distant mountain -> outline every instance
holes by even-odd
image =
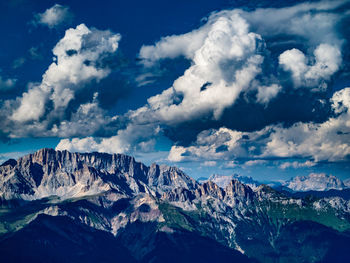
[[[260,185],[253,188],[232,177],[225,177],[224,185],[218,176],[200,184],[175,167],[153,164],[149,167],[126,155],[98,153],[74,153],[44,149],[8,162],[0,166],[0,262],[189,262],[350,262],[348,247],[350,240],[350,201],[337,197],[313,198],[300,198],[282,193],[266,185]]]
[[[295,192],[283,191],[286,195],[297,198],[304,198],[309,197],[322,198],[339,197],[345,200],[350,200],[350,188],[346,188],[348,189],[339,190],[333,189],[325,191],[313,191]]]
[[[235,179],[249,186],[253,189],[257,188],[257,187],[262,184],[260,183],[257,181],[256,181],[251,177],[244,176],[236,174],[230,175],[222,175],[214,174],[209,177],[209,178],[198,180],[200,182],[212,181],[213,182],[219,186],[223,188],[225,188],[231,181]]]
[[[285,187],[297,192],[300,191],[326,191],[331,189],[340,190],[347,188],[347,187],[341,180],[336,177],[332,175],[327,175],[323,173],[318,174],[314,173],[312,173],[307,176],[297,176],[282,184]]]

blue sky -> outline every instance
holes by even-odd
[[[165,163],[178,166],[194,177],[207,176],[213,173],[225,174],[240,173],[262,181],[287,179],[293,176],[314,173],[333,174],[343,179],[350,178],[350,108],[349,27],[349,1],[232,1],[66,1],[39,1],[18,0],[0,2],[0,31],[3,35],[0,48],[0,162],[46,147],[83,152],[97,151],[127,153],[148,164],[152,162]]]

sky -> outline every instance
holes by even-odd
[[[331,174],[343,179],[350,179],[350,54],[349,50],[350,28],[350,1],[245,1],[241,0],[117,1],[108,0],[94,1],[5,0],[0,2],[0,31],[3,37],[0,46],[0,163],[46,147],[77,152],[103,152],[128,154],[149,165],[153,162],[178,166],[194,178],[207,177],[213,174],[241,174],[261,181],[284,180],[294,176],[321,173]]]

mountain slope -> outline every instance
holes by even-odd
[[[160,194],[169,188],[176,187],[195,188],[197,182],[175,167],[161,166],[154,164],[150,167],[136,161],[132,157],[120,154],[87,153],[83,154],[79,153],[71,153],[67,151],[55,151],[52,149],[43,149],[33,154],[30,154],[23,157],[14,162],[4,163],[0,168],[0,198],[7,200],[14,199],[34,200],[55,195],[64,199],[88,195],[92,195],[106,191],[112,190],[125,194],[137,193],[141,191],[147,191],[149,185]]]
[[[22,259],[15,255],[15,243],[24,251],[36,251],[31,260],[38,262],[43,261],[47,258],[47,252],[51,251],[51,261],[60,260],[58,253],[68,245],[66,262],[89,261],[95,258],[86,258],[86,251],[96,251],[97,261],[108,260],[113,257],[117,261],[123,262],[122,254],[136,262],[170,262],[174,259],[182,262],[226,260],[233,262],[326,262],[336,253],[345,261],[349,259],[348,254],[338,242],[350,242],[350,202],[339,197],[317,198],[301,198],[291,197],[264,185],[253,189],[236,179],[229,181],[223,189],[211,180],[200,184],[175,167],[161,166],[153,164],[149,167],[126,155],[95,153],[70,153],[66,151],[55,151],[51,149],[43,149],[37,152],[3,164],[0,168],[1,203],[0,214],[0,258],[16,258],[19,263]],[[97,243],[91,242],[92,239],[106,244],[106,251]],[[40,242],[29,245],[26,241],[33,238]],[[114,255],[113,247],[121,253]],[[48,248],[45,244],[53,245]]]
[[[84,262],[113,262],[117,257],[119,262],[137,262],[131,254],[120,242],[115,239],[113,235],[107,232],[88,227],[67,217],[40,215],[38,218],[17,232],[2,238],[0,242],[0,262]]]

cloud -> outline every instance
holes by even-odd
[[[296,123],[290,127],[286,128],[279,124],[268,126],[261,130],[252,132],[241,132],[232,130],[225,128],[207,130],[199,133],[196,140],[192,145],[187,147],[181,146],[172,146],[168,158],[171,161],[177,162],[189,160],[234,160],[238,158],[257,158],[261,159],[278,158],[293,158],[297,157],[306,158],[313,158],[315,162],[324,161],[343,161],[348,159],[350,155],[350,99],[350,88],[345,88],[334,93],[331,99],[333,110],[336,115],[321,123],[304,123],[300,122]],[[291,166],[304,166],[313,165],[312,161],[301,164],[291,164]],[[290,164],[286,164],[282,166],[286,168]]]
[[[210,167],[214,167],[218,164],[217,163],[216,161],[205,161],[203,164],[203,166]]]
[[[140,50],[139,55],[140,59],[142,59],[142,63],[147,66],[151,66],[158,61],[165,58],[175,58],[179,56],[184,56],[189,59],[192,59],[195,55],[196,51],[202,46],[210,31],[211,31],[211,26],[209,22],[199,29],[190,32],[182,35],[175,35],[164,37],[153,46],[142,46]]]
[[[129,124],[126,129],[122,129],[118,131],[116,135],[108,138],[95,138],[91,137],[79,139],[80,138],[64,139],[60,141],[56,148],[58,150],[83,151],[89,151],[87,152],[95,151],[111,153],[124,153],[149,152],[154,150],[155,142],[155,137],[159,136],[160,131],[159,127],[155,127],[152,125],[137,125]]]
[[[295,5],[278,9],[258,9],[249,12],[237,9],[218,12],[209,16],[206,23],[200,27],[188,33],[163,37],[153,45],[142,46],[139,56],[145,66],[149,67],[164,59],[172,59],[182,56],[191,61],[191,66],[185,71],[183,75],[174,81],[171,87],[148,99],[148,104],[135,112],[139,119],[159,121],[174,127],[182,123],[192,122],[204,118],[208,120],[221,121],[224,111],[232,109],[240,96],[244,96],[249,103],[257,103],[262,104],[266,107],[272,99],[277,98],[280,93],[293,92],[287,90],[292,81],[296,87],[306,87],[313,92],[323,92],[334,74],[339,70],[342,60],[341,48],[344,41],[337,31],[337,25],[346,15],[335,10],[345,2],[338,1]],[[277,39],[283,39],[291,45],[301,47],[306,50],[313,50],[313,55],[305,54],[297,48],[287,48],[283,42],[279,43]],[[292,72],[291,77],[284,78],[283,71]],[[251,94],[255,95],[256,101],[248,99]]]
[[[295,169],[299,168],[312,167],[317,165],[318,164],[312,161],[308,160],[304,162],[299,162],[295,161],[293,162],[286,162],[282,163],[279,167],[281,169],[293,168]]]
[[[73,152],[91,152],[96,151],[97,147],[97,144],[93,137],[88,137],[80,139],[78,138],[68,139],[62,139],[58,144],[56,147],[56,150],[67,150]]]
[[[94,28],[90,29],[83,24],[66,30],[64,37],[59,41],[53,49],[54,59],[43,75],[40,83],[29,83],[25,92],[15,99],[3,100],[0,110],[0,116],[2,120],[0,127],[3,133],[13,137],[40,137],[53,136],[67,137],[74,136],[89,136],[103,129],[106,133],[110,132],[108,125],[114,123],[115,119],[100,107],[98,96],[101,92],[91,91],[91,85],[97,86],[98,82],[109,76],[112,70],[110,65],[115,56],[121,36],[108,30],[102,31]],[[4,88],[8,88],[15,84],[14,80],[1,80]]]
[[[350,115],[350,88],[347,88],[343,89],[334,93],[331,99],[332,103],[332,107],[335,113],[340,114],[344,114],[344,116]],[[350,125],[347,122],[345,127],[347,127]]]
[[[69,121],[61,121],[59,127],[55,124],[51,130],[55,134],[60,137],[71,137],[77,134],[84,134],[88,135],[93,134],[102,127],[110,121],[110,117],[106,117],[106,112],[99,107],[98,96],[97,91],[94,95],[92,102],[88,102],[80,105],[75,113],[73,112]]]
[[[335,117],[331,117],[326,121],[320,124],[312,123],[297,123],[289,128],[275,127],[273,132],[270,136],[265,148],[264,156],[276,156],[285,157],[296,156],[311,157],[318,161],[324,160],[333,161],[346,160],[350,155],[350,133],[348,133],[350,126],[350,117],[349,104],[348,100],[350,95],[350,88],[345,88],[334,93],[331,99],[334,112],[339,114]]]
[[[40,13],[35,15],[33,23],[35,24],[39,24],[47,26],[50,28],[54,28],[64,23],[68,23],[70,22],[72,18],[72,14],[69,9],[69,7],[56,4],[50,8],[44,11],[46,12]]]
[[[74,99],[74,92],[82,88],[84,84],[88,83],[93,80],[99,81],[107,76],[110,72],[109,67],[100,67],[101,59],[108,54],[114,53],[117,49],[120,38],[120,34],[114,34],[109,31],[100,31],[96,29],[88,29],[83,23],[75,28],[68,29],[63,37],[56,45],[52,51],[55,56],[55,60],[46,71],[40,84],[31,84],[27,92],[23,93],[22,98],[19,99],[20,103],[19,107],[14,111],[11,117],[13,121],[24,122],[34,120],[39,120],[47,110],[48,103],[52,103],[53,108],[52,112],[56,115],[62,115],[70,101]]]
[[[228,161],[223,164],[223,168],[229,169],[234,168],[240,167],[240,163],[235,161]]]
[[[14,88],[17,81],[17,80],[13,78],[13,79],[10,78],[6,79],[1,76],[0,77],[0,92],[5,92]]]
[[[244,19],[235,14],[229,17],[220,17],[214,22],[209,23],[210,27],[205,25],[203,31],[206,32],[206,37],[202,40],[202,44],[192,55],[193,65],[185,71],[184,75],[174,81],[173,86],[162,93],[156,96],[149,98],[148,102],[151,110],[155,111],[160,118],[166,121],[173,122],[180,119],[185,115],[187,119],[196,118],[203,115],[212,114],[215,119],[219,118],[225,108],[233,104],[243,89],[248,89],[251,82],[261,70],[260,66],[263,60],[262,56],[258,54],[261,37],[254,33],[248,32],[248,26]],[[186,34],[181,37],[187,38]],[[179,99],[178,104],[175,99]]]
[[[264,46],[261,36],[249,31],[249,26],[246,21],[235,12],[218,17],[209,18],[208,22],[201,27],[191,32],[182,35],[165,37],[153,46],[143,46],[140,51],[140,57],[147,66],[152,64],[161,59],[183,55],[192,61],[191,65],[182,76],[175,80],[172,86],[161,93],[148,99],[148,104],[134,112],[134,116],[145,121],[160,121],[168,125],[176,125],[182,122],[191,121],[198,118],[207,117],[218,121],[225,109],[233,105],[241,93],[256,88],[260,84],[255,79],[257,75],[261,73],[261,65],[263,61]],[[270,94],[260,92],[259,99],[265,103],[278,93],[275,88]],[[253,79],[256,83],[252,83]]]
[[[285,70],[291,72],[294,83],[296,87],[304,86],[309,87],[315,87],[315,90],[324,89],[325,87],[325,81],[329,80],[332,75],[337,72],[342,62],[341,53],[338,47],[325,44],[321,44],[314,50],[314,61],[315,61],[313,65],[308,65],[308,60],[306,56],[299,50],[295,48],[284,52],[279,56],[279,63],[283,68]]]
[[[161,71],[155,72],[151,72],[147,71],[146,73],[142,73],[138,76],[135,79],[136,82],[138,87],[140,87],[148,85],[153,83],[156,82],[156,78],[161,76]]]
[[[0,165],[4,163],[6,161],[10,159],[17,159],[22,156],[29,153],[31,151],[22,151],[20,152],[6,152],[0,153]]]
[[[267,163],[267,161],[265,160],[248,160],[250,161],[246,161],[244,164],[244,166],[248,167],[251,166],[262,165]]]
[[[168,158],[169,160],[174,162],[178,162],[186,160],[208,160],[206,159],[218,160],[222,159],[224,160],[228,160],[236,155],[245,155],[245,149],[241,147],[241,141],[243,137],[243,133],[225,128],[221,128],[218,130],[214,130],[214,129],[203,131],[199,133],[196,140],[193,145],[188,147],[180,146],[175,145],[171,147]]]
[[[337,25],[344,16],[348,15],[346,12],[347,8],[346,5],[348,1],[338,0],[340,1],[322,1],[310,3],[306,2],[292,6],[281,8],[258,8],[253,11],[240,11],[241,16],[245,18],[249,23],[254,31],[262,35],[267,39],[274,39],[275,44],[284,44],[288,35],[292,37],[287,39],[290,43],[295,45],[299,43],[301,38],[309,45],[315,47],[321,43],[326,43],[332,45],[340,46],[344,40],[338,35]],[[279,41],[276,37],[281,37]]]
[[[276,84],[272,84],[271,86],[259,86],[258,88],[258,92],[256,96],[259,103],[265,104],[269,102],[272,98],[276,97],[279,92],[281,91],[282,87]]]
[[[172,161],[173,162],[179,162],[183,161],[186,157],[185,156],[186,152],[186,148],[182,146],[172,146],[168,156],[168,160]],[[206,159],[204,157],[204,155],[202,159]]]
[[[31,47],[28,51],[30,58],[34,60],[38,59],[42,59],[44,57],[40,54],[39,49],[41,48],[37,47]]]
[[[16,69],[21,67],[26,61],[27,60],[23,57],[18,57],[20,58],[15,59],[12,64],[12,68]]]
[[[339,7],[345,2],[333,1],[332,2],[306,3],[291,7],[276,9],[257,9],[253,11],[227,10],[212,14],[202,26],[188,33],[163,37],[153,45],[143,46],[140,51],[139,56],[146,72],[137,79],[140,85],[149,84],[153,76],[146,71],[166,59],[183,57],[191,63],[183,74],[174,81],[172,86],[149,98],[145,105],[124,115],[126,125],[110,138],[92,138],[94,150],[113,152],[128,152],[143,148],[152,149],[152,145],[157,138],[153,133],[159,126],[164,131],[172,130],[173,134],[185,133],[180,129],[195,126],[193,140],[186,144],[182,144],[174,138],[174,144],[169,153],[168,160],[176,162],[191,160],[204,161],[208,160],[229,162],[238,158],[257,159],[302,157],[316,160],[338,161],[347,159],[349,144],[347,107],[341,103],[347,95],[337,92],[322,108],[317,101],[326,98],[325,90],[335,73],[341,69],[342,64],[344,37],[338,29],[339,24],[346,15]],[[243,124],[248,118],[258,123],[262,117],[267,119],[260,127],[248,128]],[[59,147],[78,147],[79,139],[66,140]],[[315,113],[310,117],[295,105],[302,106]],[[286,104],[290,104],[287,109],[301,114],[282,112]],[[252,116],[244,116],[247,111]],[[340,102],[335,106],[338,96]],[[243,105],[243,109],[234,108]]]
[[[189,59],[193,58],[194,54],[202,45],[210,30],[211,24],[219,18],[232,16],[233,14],[237,14],[246,20],[252,30],[258,34],[268,38],[280,35],[302,36],[312,44],[317,45],[326,40],[328,44],[339,44],[343,41],[338,37],[335,27],[344,14],[334,11],[347,1],[324,1],[315,3],[304,3],[288,7],[280,8],[258,8],[253,11],[244,11],[239,9],[229,10],[225,10],[214,13],[208,18],[208,22],[200,28],[188,33],[181,35],[175,35],[164,37],[153,46],[143,46],[140,51],[140,57],[146,65],[151,65],[160,60],[166,58],[174,58],[180,56],[184,56]]]

